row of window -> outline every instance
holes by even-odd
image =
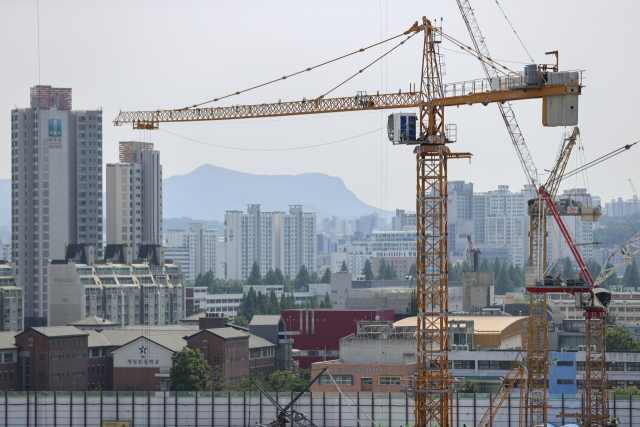
[[[66,378],[67,377],[76,376],[74,377],[80,376],[84,376],[84,372],[76,372],[74,373],[66,373]],[[65,374],[61,374],[51,374],[51,379],[57,379],[64,378]],[[43,373],[38,373],[38,378],[39,380],[43,380]]]
[[[383,386],[390,386],[401,385],[402,376],[377,376],[377,384]],[[353,385],[353,376],[349,375],[334,375],[333,377],[338,385]],[[333,385],[333,381],[331,379],[328,375],[322,375],[320,378],[320,385]],[[373,385],[373,377],[361,377],[362,385]]]
[[[65,347],[65,341],[63,340],[61,341],[51,341],[50,344],[51,347],[61,347],[59,346]],[[66,342],[66,346],[75,346],[76,344],[76,340],[67,340]],[[82,340],[77,340],[77,345],[85,345],[85,341],[84,339]]]

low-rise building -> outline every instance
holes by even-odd
[[[18,282],[17,268],[14,263],[8,262],[4,260],[0,260],[0,331],[6,331],[21,332],[24,328],[24,319],[23,315],[24,309],[23,294]]]
[[[219,366],[225,377],[229,385],[246,378],[249,372],[249,352],[250,348],[249,343],[250,334],[233,328],[224,327],[218,328],[201,330],[187,337],[187,343],[190,348],[196,349],[200,349],[210,366],[214,367]]]
[[[15,342],[15,332],[0,332],[0,391],[14,391],[18,390],[18,353],[19,349]]]

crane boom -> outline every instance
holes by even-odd
[[[188,108],[173,110],[135,111],[120,111],[113,123],[117,126],[132,122],[134,129],[157,129],[160,123],[227,120],[344,112],[408,108],[417,107],[424,109],[451,106],[497,103],[515,100],[536,99],[554,95],[581,94],[581,86],[576,84],[545,84],[539,88],[489,91],[488,81],[482,81],[468,82],[468,87],[461,83],[459,87],[451,87],[450,93],[454,95],[433,99],[429,102],[424,101],[420,92],[414,92],[372,95],[364,95],[349,97],[306,100],[299,101],[207,108]]]
[[[532,157],[529,151],[510,102],[497,104],[506,126],[515,149],[524,171],[530,184],[536,187],[539,179]],[[487,58],[491,58],[490,54],[472,8],[468,0],[457,0],[457,3],[472,40],[475,50]],[[491,64],[486,61],[480,61],[488,80],[499,82],[500,78],[498,71],[493,64]]]
[[[639,232],[626,242],[610,254],[610,255],[607,259],[601,272],[598,276],[595,282],[596,287],[600,286],[603,282],[625,264],[634,258],[640,251],[640,232]],[[606,267],[611,259],[618,253],[623,254],[625,258],[623,260],[613,267],[608,268]]]

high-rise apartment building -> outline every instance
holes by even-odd
[[[452,256],[451,260],[454,262],[466,256],[468,245],[468,241],[467,236],[473,236],[474,228],[473,205],[473,183],[466,183],[463,181],[448,181],[448,234],[449,238],[448,247]]]
[[[498,186],[498,190],[474,194],[472,203],[473,209],[474,232],[473,239],[474,245],[480,248],[493,249],[507,249],[512,263],[525,267],[528,262],[529,251],[528,238],[529,225],[528,208],[528,200],[534,198],[535,194],[533,187],[527,184],[518,192],[510,192],[508,185]]]
[[[179,253],[180,248],[188,248],[188,257],[189,267],[183,267],[186,273],[188,270],[187,280],[194,281],[199,274],[205,274],[210,271],[216,277],[224,277],[219,270],[220,266],[218,261],[219,233],[217,229],[204,229],[202,223],[191,223],[189,231],[173,229],[167,231],[167,236],[166,249],[169,254]]]
[[[248,205],[247,213],[240,211],[226,211],[225,216],[225,245],[228,279],[246,279],[249,275],[254,261],[258,262],[262,275],[266,274],[269,269],[279,268],[285,276],[294,277],[304,264],[311,272],[315,270],[316,249],[316,215],[312,212],[303,212],[302,205],[291,205],[289,214],[282,212],[265,212],[260,210],[260,205]]]
[[[31,88],[30,108],[17,108],[11,111],[12,239],[13,259],[18,268],[23,291],[25,310],[25,328],[46,324],[48,303],[47,260],[64,258],[66,244],[83,243],[92,245],[100,258],[103,254],[102,197],[102,111],[78,110],[72,111],[72,92],[70,88],[54,88],[50,86],[36,86]]]
[[[125,244],[133,247],[136,255],[141,244],[160,244],[162,239],[162,167],[160,163],[160,152],[153,149],[153,143],[137,142],[120,142],[120,156],[119,163],[107,164],[106,169],[107,213],[107,244]]]
[[[618,200],[613,199],[608,203],[605,204],[604,214],[611,216],[625,216],[632,215],[640,211],[640,204],[638,196],[634,195],[633,198],[625,201],[621,198],[616,199]]]

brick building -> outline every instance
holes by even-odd
[[[15,332],[0,332],[0,391],[13,391],[18,390],[18,348],[15,344]]]
[[[277,345],[261,337],[252,334],[249,339],[249,347],[250,351],[249,358],[249,367],[250,371],[258,372],[266,376],[271,374],[277,370],[277,358],[276,360]]]
[[[394,321],[394,309],[376,309],[356,310],[334,309],[294,309],[292,310],[282,310],[281,315],[286,327],[287,335],[293,339],[292,347],[300,352],[292,357],[299,362],[301,368],[310,368],[312,363],[339,358],[339,340],[348,335],[356,333],[356,322],[377,320],[384,321]]]
[[[228,327],[201,330],[187,337],[187,343],[190,348],[196,349],[200,349],[210,366],[221,366],[225,376],[228,382],[232,383],[246,378],[249,372],[249,333]]]
[[[18,390],[45,391],[53,390],[62,391],[85,390],[87,381],[86,377],[87,367],[88,341],[89,333],[70,326],[63,326],[59,327],[36,327],[15,336],[15,344],[20,348],[18,361],[20,369],[18,377]]]
[[[311,377],[315,377],[325,366],[329,366],[329,373],[333,376],[340,387],[345,392],[358,392],[362,391],[385,392],[400,392],[408,386],[401,381],[417,371],[417,363],[405,364],[379,364],[357,363],[341,363],[339,359],[334,361],[312,363]],[[311,387],[311,392],[337,392],[336,388],[328,375],[323,375]]]

